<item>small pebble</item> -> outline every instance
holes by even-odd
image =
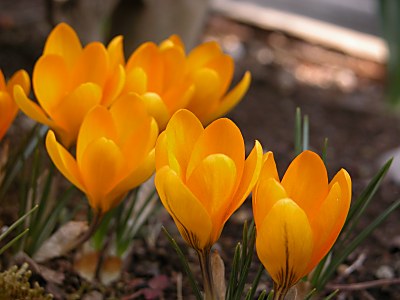
[[[386,265],[382,265],[376,270],[375,275],[377,278],[382,279],[391,279],[395,276],[393,268],[390,267]]]

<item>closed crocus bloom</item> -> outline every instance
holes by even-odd
[[[184,46],[178,35],[173,35],[158,46],[150,42],[144,44],[133,53],[128,60],[126,67],[126,80],[125,91],[132,91],[143,95],[147,106],[151,114],[155,116],[161,129],[164,129],[169,119],[178,109],[186,108],[194,113],[202,123],[206,124],[230,111],[241,99],[249,87],[250,81],[250,75],[248,71],[238,85],[229,92],[227,92],[232,80],[234,68],[234,63],[231,57],[223,53],[219,45],[215,42],[205,43],[195,48],[186,56]]]
[[[216,120],[204,129],[200,121],[192,112],[183,109],[176,112],[169,122],[164,132],[158,138],[156,148],[156,169],[155,184],[162,203],[173,218],[182,236],[189,245],[200,252],[207,252],[218,239],[225,223],[234,211],[238,209],[251,191],[258,177],[262,163],[262,148],[257,140],[254,147],[246,160],[243,137],[237,126],[231,121],[225,118]]]
[[[101,105],[96,106],[86,115],[79,132],[76,151],[76,159],[57,141],[53,131],[49,132],[46,139],[47,150],[53,162],[65,177],[77,187],[86,194],[90,205],[97,214],[101,215],[117,205],[128,191],[142,183],[150,177],[154,170],[154,148],[158,133],[157,123],[148,113],[141,99],[136,94],[127,94],[117,99],[109,110]]]
[[[33,72],[33,88],[38,103],[31,101],[23,92],[21,88],[17,86],[14,91],[15,99],[22,111],[34,120],[47,125],[54,130],[64,146],[68,147],[75,143],[80,126],[84,117],[89,110],[98,104],[108,106],[118,97],[125,83],[125,73],[120,50],[122,41],[120,37],[112,41],[107,49],[100,42],[93,42],[83,48],[74,30],[65,23],[61,23],[53,29],[47,39],[42,56],[36,62]]]
[[[273,279],[275,287],[275,299],[282,299],[290,287],[297,283],[301,278],[308,274],[329,251],[336,240],[344,224],[350,206],[351,196],[351,179],[346,170],[341,169],[329,183],[325,166],[322,160],[316,153],[309,151],[304,151],[294,159],[288,168],[282,180],[279,179],[273,155],[270,151],[264,155],[264,162],[258,183],[253,191],[253,209],[257,232],[256,248],[259,258]]]
[[[18,112],[18,107],[14,100],[13,93],[13,89],[15,85],[21,85],[21,92],[27,95],[30,91],[30,80],[29,76],[26,71],[22,70],[17,71],[10,79],[7,83],[3,73],[0,69],[0,140],[2,139]]]

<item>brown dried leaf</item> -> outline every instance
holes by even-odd
[[[223,300],[225,299],[226,288],[225,277],[225,268],[224,263],[218,252],[216,250],[212,252],[211,257],[211,265],[213,277],[214,285],[216,292],[218,296],[217,298]]]
[[[88,226],[86,222],[78,221],[70,221],[65,224],[54,233],[50,238],[46,240],[34,255],[33,259],[38,262],[43,262],[53,258],[61,256],[66,254],[70,251],[75,247],[76,241],[82,234],[88,230]]]

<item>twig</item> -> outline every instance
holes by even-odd
[[[327,287],[328,289],[333,290],[340,289],[338,290],[346,291],[363,290],[365,289],[378,287],[386,285],[400,284],[400,278],[394,278],[392,279],[382,279],[363,282],[348,284],[328,284]]]

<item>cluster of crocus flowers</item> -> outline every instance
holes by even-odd
[[[304,151],[294,159],[288,168],[282,180],[279,179],[273,155],[270,151],[264,155],[264,162],[259,180],[253,192],[253,211],[257,231],[256,248],[259,258],[271,276],[274,282],[275,299],[283,299],[289,288],[310,272],[329,251],[336,240],[344,224],[349,209],[351,197],[351,180],[349,174],[342,168],[329,183],[324,163],[318,155],[310,151]]]
[[[126,65],[126,80],[125,91],[132,91],[143,95],[149,109],[158,121],[160,128],[164,129],[166,124],[170,118],[178,109],[185,108],[193,112],[201,121],[205,125],[229,112],[241,99],[249,87],[251,74],[247,71],[243,78],[232,90],[227,92],[232,80],[234,69],[234,63],[231,57],[223,53],[218,43],[212,41],[199,45],[186,56],[184,45],[178,36],[173,35],[158,46],[151,42],[145,43],[136,50],[129,58]]]
[[[156,146],[156,169],[155,184],[161,200],[164,206],[174,220],[182,236],[188,244],[198,252],[203,272],[206,298],[212,299],[212,281],[209,271],[208,259],[210,248],[218,239],[225,223],[232,214],[239,208],[251,191],[257,180],[262,164],[262,146],[257,142],[246,160],[243,137],[239,129],[231,120],[224,118],[216,120],[205,128],[196,116],[189,111],[184,109],[176,112],[171,119],[164,132],[160,134]]]
[[[99,104],[109,106],[119,95],[125,83],[125,75],[123,67],[119,62],[118,52],[111,43],[107,50],[104,45],[98,42],[93,42],[83,47],[75,31],[65,23],[60,23],[48,36],[43,53],[36,63],[33,72],[33,89],[38,103],[29,99],[19,86],[14,91],[16,101],[22,111],[37,122],[47,125],[56,132],[63,145],[69,147],[74,144],[84,117],[91,108]]]
[[[6,81],[3,73],[0,69],[0,139],[1,141],[16,116],[18,111],[18,107],[14,100],[13,92],[14,86],[18,85],[21,87],[21,91],[24,95],[28,95],[30,92],[30,80],[29,76],[26,71],[20,70],[11,76],[10,80]]]
[[[134,94],[128,94],[117,99],[109,109],[99,104],[90,110],[83,122],[78,135],[75,159],[56,139],[55,134],[51,131],[47,134],[46,145],[49,154],[53,162],[68,180],[86,194],[90,205],[97,215],[101,215],[117,205],[128,191],[139,185],[149,178],[154,170],[154,147],[158,134],[158,127],[153,117],[149,116],[146,108],[140,98]]]
[[[118,97],[132,92],[139,95],[150,113],[156,120],[160,129],[163,130],[173,113],[181,108],[186,108],[194,112],[201,121],[205,124],[225,114],[239,102],[247,90],[250,82],[250,75],[248,71],[237,86],[228,92],[233,77],[234,63],[231,57],[223,53],[216,41],[202,44],[186,55],[183,44],[177,36],[172,36],[158,46],[152,42],[145,43],[135,51],[125,64],[122,35],[115,37],[107,47],[98,42],[93,42],[83,47],[75,31],[64,22],[55,27],[48,37],[42,55],[35,65],[33,75],[33,89],[38,103],[28,98],[21,88],[15,88],[15,99],[22,111],[33,119],[50,127],[57,135],[64,146],[69,147],[75,144],[79,128],[87,112],[94,106],[99,104],[109,107]]]

